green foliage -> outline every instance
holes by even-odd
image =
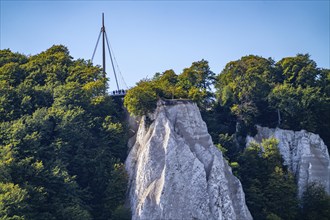
[[[322,95],[319,88],[311,87],[302,88],[301,86],[295,87],[288,84],[283,84],[275,87],[272,92],[269,96],[270,103],[277,108],[280,112],[283,119],[281,123],[283,128],[295,128],[295,130],[307,129],[312,132],[317,132],[319,119],[318,120],[319,115],[326,116],[326,112],[324,110],[329,107],[327,105],[327,98]]]
[[[218,135],[222,134],[225,135],[230,136],[234,134],[236,130],[236,117],[231,113],[229,108],[224,106],[222,106],[218,103],[214,103],[210,108],[201,110],[201,114],[203,119],[206,123],[208,127],[209,132],[214,142],[218,143],[221,137]],[[223,143],[220,142],[222,145]]]
[[[249,56],[243,57],[239,60],[228,63],[222,72],[217,76],[217,80],[215,86],[217,90],[217,98],[219,103],[223,106],[230,109],[232,114],[236,116],[239,123],[242,124],[241,128],[245,128],[251,131],[254,124],[258,121],[264,124],[270,123],[269,122],[273,113],[267,111],[268,107],[267,96],[271,88],[279,79],[278,75],[274,67],[274,61],[270,59],[265,59],[261,57],[249,55]],[[247,132],[242,129],[243,134]]]
[[[330,131],[330,117],[328,113],[330,110],[330,98],[329,87],[330,71],[325,69],[320,69],[316,67],[316,63],[310,59],[308,54],[304,55],[299,54],[295,57],[284,58],[275,65],[278,71],[282,73],[283,83],[275,86],[269,95],[268,99],[272,106],[278,109],[281,115],[281,122],[280,127],[295,130],[305,129],[312,132],[317,133],[323,138],[328,147],[330,144],[330,139],[328,134]]]
[[[0,219],[130,219],[131,213],[124,205],[127,186],[127,177],[123,164],[126,157],[127,128],[124,119],[125,115],[122,101],[106,95],[107,79],[103,79],[101,69],[82,59],[74,60],[65,46],[57,45],[35,56],[26,56],[6,50],[0,50]],[[330,70],[317,68],[316,63],[307,55],[300,55],[284,58],[275,64],[274,60],[251,55],[228,63],[222,72],[216,77],[205,60],[195,62],[178,75],[172,70],[156,74],[152,79],[142,80],[133,88],[128,91],[123,104],[130,113],[137,116],[145,115],[155,111],[157,99],[190,99],[197,103],[214,142],[222,151],[232,167],[235,174],[241,179],[246,197],[247,204],[255,219],[329,219],[329,196],[317,186],[309,186],[303,196],[301,203],[300,217],[298,213],[297,188],[292,175],[283,164],[275,139],[264,140],[261,145],[252,144],[244,150],[245,135],[254,133],[256,124],[271,127],[277,126],[288,129],[297,130],[304,129],[320,134],[329,148],[330,116]],[[212,89],[213,85],[216,89],[216,102]]]
[[[177,76],[173,70],[168,70],[162,73],[163,74],[156,73],[152,80],[145,80],[141,81],[133,88],[128,91],[125,97],[124,104],[128,111],[130,113],[136,116],[141,116],[154,111],[156,107],[156,103],[159,98],[170,99],[190,99],[194,101],[203,109],[205,109],[210,106],[212,95],[210,86],[211,86],[214,80],[214,74],[210,69],[207,61],[201,60],[192,64],[191,67],[184,69],[182,74],[178,75]]]
[[[276,66],[282,74],[282,78],[284,82],[290,84],[294,86],[300,86],[298,85],[305,87],[309,86],[312,87],[316,86],[316,82],[320,72],[319,68],[318,70],[316,64],[312,59],[311,61],[309,54],[299,54],[295,57],[290,57],[284,58],[277,63],[276,62]]]
[[[101,69],[84,60],[73,60],[65,46],[54,46],[46,51],[34,56],[27,57],[13,53],[9,50],[0,51],[0,200],[0,219],[110,219],[101,213],[108,213],[110,217],[119,206],[124,204],[123,200],[118,201],[118,197],[124,198],[126,190],[126,177],[123,173],[121,181],[114,181],[118,178],[117,169],[114,165],[123,161],[126,156],[126,126],[123,122],[124,112],[112,98],[104,93],[107,86],[103,78]],[[116,207],[106,207],[103,202],[117,203]],[[107,189],[111,186],[117,189],[116,193]]]
[[[230,161],[237,161],[238,156],[240,152],[240,150],[237,143],[235,141],[235,135],[228,135],[228,133],[224,134],[220,134],[219,137],[218,141],[221,146],[225,149],[225,154],[229,159],[230,157]]]
[[[127,181],[128,179],[124,165],[124,164],[120,163],[118,164],[114,164],[113,169],[110,175],[111,178],[109,180],[106,190],[105,189],[106,198],[104,202],[105,209],[106,212],[103,214],[107,215],[107,219],[111,218],[110,217],[111,215],[112,219],[119,219],[123,218],[126,219],[130,219],[131,215],[129,210],[128,209],[124,207],[126,193],[127,185]]]
[[[274,127],[278,126],[285,129],[296,130],[304,129],[319,134],[324,140],[327,146],[330,146],[330,139],[328,134],[330,131],[330,117],[328,113],[330,110],[330,92],[329,88],[330,76],[330,70],[317,68],[316,63],[310,59],[309,54],[299,54],[294,57],[287,57],[282,59],[276,63],[273,60],[251,55],[243,57],[240,60],[229,62],[221,73],[217,77],[215,86],[217,90],[216,93],[218,102],[226,109],[230,109],[231,114],[235,116],[238,124],[238,135],[244,136],[248,133],[253,134],[255,125],[258,124],[263,126]],[[228,133],[223,131],[219,131],[219,133]]]
[[[7,64],[10,63],[16,63],[23,64],[27,62],[27,57],[24,55],[17,53],[13,53],[8,49],[4,49],[6,50],[0,50],[0,67],[2,67]]]
[[[203,118],[207,124],[209,131],[215,144],[222,152],[233,168],[233,172],[242,180],[248,206],[255,219],[296,219],[298,215],[297,187],[292,175],[283,164],[283,160],[278,151],[276,139],[263,140],[262,145],[253,144],[244,150],[245,138],[247,134],[255,135],[255,124],[271,127],[278,126],[285,129],[298,130],[304,129],[320,134],[326,144],[330,146],[329,132],[330,132],[329,104],[330,94],[330,71],[326,69],[319,69],[314,61],[310,59],[308,54],[304,55],[298,54],[297,56],[284,58],[278,62],[253,55],[243,57],[236,61],[229,62],[221,73],[215,79],[216,97],[216,102],[212,101],[213,95],[210,88],[215,78],[206,61],[194,62],[191,67],[184,69],[180,75],[176,75],[172,69],[161,74],[157,73],[152,80],[141,81],[129,93],[125,98],[125,104],[130,113],[137,115],[143,115],[154,111],[156,107],[155,103],[158,98],[172,99],[185,98],[193,100],[198,103]]]
[[[126,95],[124,100],[124,104],[128,111],[129,112],[134,115],[139,116],[145,115],[148,113],[153,112],[156,107],[157,97],[156,91],[154,86],[153,85],[150,81],[142,81],[137,84],[137,86],[129,90],[128,91]]]
[[[330,196],[326,193],[324,188],[316,183],[311,183],[313,184],[308,185],[304,193],[303,194],[301,202],[301,214],[300,219],[307,220],[318,219],[323,220],[330,219]]]
[[[12,183],[4,183],[0,182],[0,219],[24,219],[24,212],[28,205],[26,202],[27,196],[27,191]]]
[[[239,160],[239,165],[238,174],[242,182],[242,183],[246,197],[247,204],[255,220],[256,219],[296,219],[298,212],[297,188],[292,175],[283,165],[283,161],[277,147],[278,143],[276,139],[272,138],[263,140],[261,145],[252,142],[244,151]]]

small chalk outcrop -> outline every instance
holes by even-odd
[[[257,126],[258,134],[254,137],[247,137],[247,145],[252,141],[255,141],[260,144],[263,139],[274,137],[279,141],[278,148],[284,160],[284,165],[288,166],[289,170],[295,174],[298,186],[298,195],[301,196],[308,184],[314,182],[323,185],[327,193],[330,194],[330,162],[328,150],[322,139],[316,134],[303,130],[299,131],[285,130],[277,128],[273,129]]]
[[[221,153],[213,144],[205,123],[202,119],[198,108],[195,104],[188,101],[159,101],[158,106],[150,121],[142,118],[135,138],[135,142],[126,161],[126,167],[129,177],[129,196],[132,215],[132,219],[240,219],[248,220],[253,219],[245,203],[245,196],[240,181],[233,175],[231,170]]]

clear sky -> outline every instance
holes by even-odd
[[[68,47],[71,55],[76,58],[90,59],[92,55],[101,26],[101,16],[104,11],[106,30],[117,62],[128,87],[134,86],[136,82],[145,77],[152,77],[154,73],[172,69],[178,74],[186,67],[190,66],[192,62],[203,59],[208,60],[212,71],[218,74],[228,62],[239,59],[243,56],[252,54],[262,56],[266,58],[271,57],[276,61],[288,56],[294,56],[298,53],[309,53],[318,66],[324,68],[330,68],[329,0],[321,1],[184,1],[19,1],[7,1],[1,0],[1,30],[0,49],[10,48],[13,52],[18,52],[28,55],[35,55],[45,50],[55,44],[62,44]],[[111,81],[110,87],[114,88],[113,74],[110,70],[110,60],[107,59],[107,71]],[[100,44],[93,62],[101,65],[101,44]],[[119,84],[124,85],[121,80]]]

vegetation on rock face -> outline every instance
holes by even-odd
[[[246,197],[246,201],[249,208],[255,219],[266,219],[270,216],[276,216],[282,219],[296,219],[298,211],[297,186],[292,175],[283,164],[283,160],[277,147],[278,142],[275,138],[263,140],[261,145],[251,143],[243,152],[239,157],[238,163],[239,163],[238,175],[241,180]]]
[[[301,213],[308,219],[313,219],[306,216],[313,215],[314,210],[307,205],[300,205],[307,200],[297,201],[297,191],[293,176],[282,164],[282,159],[277,151],[271,150],[277,144],[272,140],[265,141],[261,146],[253,145],[245,149],[245,134],[254,135],[256,124],[269,127],[279,127],[284,129],[297,130],[304,129],[319,134],[329,149],[330,145],[329,133],[330,125],[329,113],[330,109],[330,97],[329,88],[330,70],[317,68],[315,62],[306,55],[298,54],[297,56],[284,58],[275,64],[273,60],[251,55],[243,57],[239,60],[228,63],[224,69],[218,76],[215,84],[217,101],[212,110],[201,112],[213,137],[214,142],[224,148],[225,155],[231,164],[235,164],[233,170],[241,180],[246,196],[246,201],[254,219],[301,219]],[[329,205],[321,215],[329,217]],[[329,202],[329,196],[321,204]]]
[[[197,102],[200,107],[204,107],[209,106],[211,99],[213,95],[210,87],[214,80],[214,74],[210,69],[207,61],[203,60],[192,63],[191,67],[184,69],[182,73],[178,75],[172,70],[168,70],[162,73],[156,73],[152,80],[146,79],[141,81],[133,88],[128,91],[124,101],[125,106],[130,113],[136,116],[141,116],[154,111],[156,107],[156,102],[159,98],[172,99],[190,99]]]
[[[297,189],[292,175],[283,164],[274,139],[264,140],[263,145],[252,144],[245,149],[245,135],[254,133],[256,123],[263,126],[297,130],[305,129],[320,135],[328,147],[330,146],[330,70],[318,68],[308,55],[299,54],[294,57],[283,58],[279,62],[252,55],[228,63],[222,72],[217,76],[211,71],[207,61],[203,60],[194,63],[177,75],[173,70],[155,74],[153,78],[140,81],[136,86],[128,91],[123,103],[106,95],[107,82],[102,76],[101,69],[84,60],[73,60],[65,46],[54,46],[44,52],[30,57],[6,50],[0,50],[0,219],[130,219],[129,212],[124,205],[127,179],[123,163],[127,155],[126,143],[127,130],[124,118],[123,104],[131,114],[138,116],[145,115],[154,111],[158,99],[191,99],[197,103],[215,144],[223,151],[226,158],[232,166],[234,172],[242,182],[248,206],[255,219],[316,219],[329,219],[329,196],[325,194],[324,190],[316,185],[309,186],[299,202],[297,198]]]
[[[273,146],[277,144],[272,140],[265,141],[262,146],[252,145],[245,149],[245,134],[254,135],[256,124],[269,127],[278,127],[293,130],[299,130],[304,129],[319,134],[329,149],[330,145],[329,133],[330,125],[330,97],[329,88],[330,70],[317,68],[316,64],[306,55],[299,54],[295,57],[284,58],[276,63],[272,60],[256,56],[249,56],[243,57],[239,60],[228,63],[222,72],[218,76],[215,84],[217,101],[212,109],[202,113],[215,143],[224,149],[225,155],[233,166],[233,170],[241,180],[245,192],[248,206],[255,219],[301,219],[301,212],[308,219],[313,219],[306,216],[313,215],[314,210],[307,205],[298,205],[306,201],[297,201],[297,191],[293,176],[282,164],[282,159]],[[329,217],[329,205],[321,215]],[[324,199],[323,205],[330,201],[328,197]]]
[[[73,60],[65,46],[54,46],[46,51],[34,56],[29,57],[6,50],[0,50],[0,219],[111,219],[117,208],[122,208],[124,201],[127,180],[121,164],[126,156],[126,128],[123,122],[124,114],[120,104],[104,93],[107,84],[102,76],[101,69],[84,60]]]
[[[243,134],[252,131],[255,124],[271,127],[279,126],[281,128],[295,130],[299,130],[303,129],[320,134],[329,146],[330,140],[328,136],[330,125],[329,111],[330,107],[329,79],[330,71],[317,68],[315,62],[309,59],[309,55],[303,55],[299,54],[295,57],[284,58],[276,63],[272,60],[263,58],[256,56],[249,56],[243,57],[239,60],[228,63],[223,71],[217,77],[216,87],[217,99],[222,106],[230,109],[232,114],[235,115],[239,124]]]
[[[293,176],[282,164],[282,159],[276,148],[276,140],[266,140],[261,146],[253,145],[245,150],[245,138],[247,134],[254,135],[256,131],[255,125],[259,125],[294,130],[304,129],[319,134],[323,139],[328,147],[330,146],[329,132],[330,126],[330,97],[329,88],[330,70],[317,68],[316,63],[307,55],[298,54],[297,56],[284,58],[277,63],[273,60],[251,55],[243,57],[236,61],[229,62],[221,73],[215,77],[205,60],[193,63],[191,67],[184,69],[181,74],[177,75],[171,70],[156,75],[151,79],[142,81],[129,91],[125,99],[125,104],[129,112],[135,115],[143,115],[153,111],[156,107],[155,101],[159,98],[173,99],[184,98],[195,100],[201,109],[201,113],[215,144],[221,149],[233,168],[234,173],[241,179],[246,196],[247,203],[255,219],[298,219],[301,212],[306,212],[306,206],[300,206],[297,197],[297,188]],[[213,82],[215,89],[215,95],[209,88]]]

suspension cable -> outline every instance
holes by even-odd
[[[110,49],[112,52],[115,63],[120,76],[122,81],[124,84],[126,89],[128,89],[128,87],[124,79],[122,73],[121,75],[121,70],[120,69],[117,61],[115,55],[114,51],[111,45],[111,43],[109,43],[110,47]]]
[[[108,39],[107,34],[105,31],[106,40],[109,53],[110,57],[113,70],[114,74],[117,87],[118,91],[120,90],[119,87],[117,77],[115,70],[114,64],[113,61],[111,52]]]
[[[99,41],[101,35],[102,29],[101,30],[98,37],[94,51],[92,57],[91,61],[93,62],[93,60],[95,53],[96,52]]]

